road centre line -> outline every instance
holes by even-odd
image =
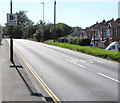
[[[85,66],[79,64],[72,61],[68,59],[64,59],[67,61],[78,66],[81,66],[79,67],[85,68]]]
[[[55,55],[55,56],[60,58],[62,56],[60,56],[56,54]]]
[[[98,72],[97,74],[107,78],[114,81],[118,83],[120,83],[120,81],[108,76],[104,74]]]
[[[106,75],[101,73],[97,72],[98,75],[105,77],[118,83],[120,83],[120,81]],[[67,59],[65,59],[65,60],[74,64],[81,67],[93,72],[93,71],[89,69],[84,66],[73,62]]]
[[[85,66],[79,64],[72,61],[68,59],[63,57],[64,61],[65,59],[66,61],[79,66],[83,68],[85,68]],[[63,58],[62,57],[56,54],[54,56],[61,58],[59,57]]]
[[[26,60],[17,50],[17,49],[14,48],[14,50],[19,56],[26,65],[30,71],[35,77],[45,90],[48,94],[54,101],[54,102],[59,103],[61,103],[57,96],[51,91],[51,90],[42,79],[35,71],[31,66]]]
[[[93,64],[94,62],[90,60],[87,60],[87,62],[89,62]]]
[[[97,73],[99,75],[107,78],[118,83],[120,83],[120,81],[106,75],[102,73],[96,72],[94,73]],[[89,69],[82,65],[75,63],[68,59],[65,59],[65,60],[74,64],[81,67],[93,72],[93,71]]]

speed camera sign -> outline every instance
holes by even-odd
[[[17,24],[17,14],[7,14],[7,25],[10,26],[16,26]]]

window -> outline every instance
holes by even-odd
[[[108,49],[110,50],[114,50],[115,48],[115,46],[112,46]]]
[[[111,46],[112,49],[115,49],[115,46]]]

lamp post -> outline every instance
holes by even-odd
[[[54,42],[56,37],[55,31],[56,25],[56,0],[54,0],[54,38],[53,36]]]
[[[12,26],[11,28],[11,32],[10,45],[10,60],[13,64],[13,38],[12,35],[13,37],[12,32]],[[10,0],[10,14],[12,14],[12,0]]]
[[[54,0],[54,28],[55,30],[56,18],[56,0]]]
[[[44,21],[44,2],[40,3],[43,5],[43,23]]]

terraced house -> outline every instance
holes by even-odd
[[[110,44],[112,42],[116,41],[120,41],[120,18],[119,18],[115,20],[113,19],[112,19],[106,22],[104,19],[102,22],[98,23],[98,22],[90,27],[86,28],[86,33],[88,37],[92,39],[92,41],[96,47],[104,48]]]

